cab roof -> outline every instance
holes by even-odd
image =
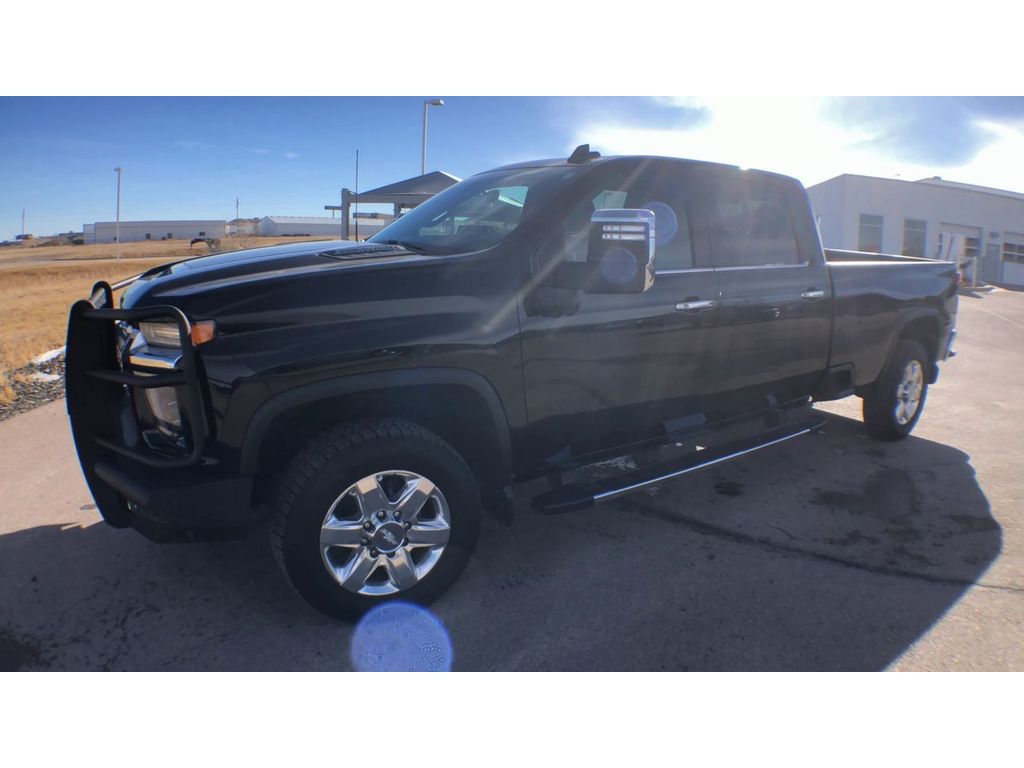
[[[556,167],[573,167],[594,166],[621,161],[670,161],[717,169],[739,171],[745,170],[758,174],[796,182],[800,186],[799,180],[784,174],[756,169],[744,169],[739,166],[692,159],[651,155],[633,155],[604,157],[598,152],[591,151],[589,144],[578,145],[569,157],[541,159],[505,165],[482,172],[483,173],[533,168]]]
[[[758,174],[789,180],[796,180],[784,174],[756,169],[744,169],[740,166],[693,159],[653,155],[621,155],[617,156],[604,156],[580,163],[570,163],[567,158],[551,158],[526,161],[501,166],[483,171],[477,174],[534,168],[555,167],[574,168],[596,166],[623,161],[670,161],[703,167],[736,171],[745,170]]]

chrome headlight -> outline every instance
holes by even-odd
[[[139,322],[139,328],[141,333],[147,344],[159,346],[180,348],[180,338],[178,325],[174,323],[147,321]]]
[[[148,345],[164,347],[180,348],[181,342],[178,325],[174,323],[154,321],[141,321],[139,325],[140,332]],[[192,323],[190,332],[192,344],[198,346],[214,339],[216,332],[216,325],[214,320],[205,320]]]
[[[181,430],[182,424],[177,392],[174,387],[160,387],[144,390],[147,403],[159,425],[165,429],[175,432]]]

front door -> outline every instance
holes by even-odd
[[[704,396],[714,384],[708,373],[714,351],[709,333],[716,319],[716,274],[710,269],[706,241],[692,198],[694,189],[688,165],[667,160],[618,162],[589,187],[539,252],[534,268],[540,273],[552,259],[585,260],[590,217],[597,208],[645,208],[656,214],[656,277],[653,287],[643,294],[566,294],[561,308],[539,309],[534,299],[544,286],[530,286],[522,298],[524,376],[531,450],[555,463],[706,422]]]

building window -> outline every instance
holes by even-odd
[[[858,251],[867,252],[881,253],[882,247],[883,217],[879,215],[860,214]]]
[[[206,236],[206,232],[204,231],[200,231],[199,234],[200,237],[204,237]]]
[[[1009,240],[1004,240],[1002,251],[1002,258],[1004,262],[1011,262],[1024,264],[1024,236],[1018,236],[1019,240],[1016,242]]]
[[[926,242],[926,221],[922,220],[904,219],[903,243],[902,254],[907,256],[922,257],[925,255]]]
[[[169,239],[167,240],[173,239],[173,233],[168,233],[166,239]]]
[[[145,239],[147,240],[151,240],[151,233],[146,233],[145,235]]]
[[[964,254],[967,259],[977,259],[979,256],[979,238],[975,237],[966,237],[965,239]]]

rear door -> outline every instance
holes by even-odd
[[[714,375],[720,386],[726,415],[750,411],[809,394],[817,384],[827,366],[831,332],[831,286],[805,192],[794,180],[752,171],[722,171],[706,203],[710,247],[719,296]]]

